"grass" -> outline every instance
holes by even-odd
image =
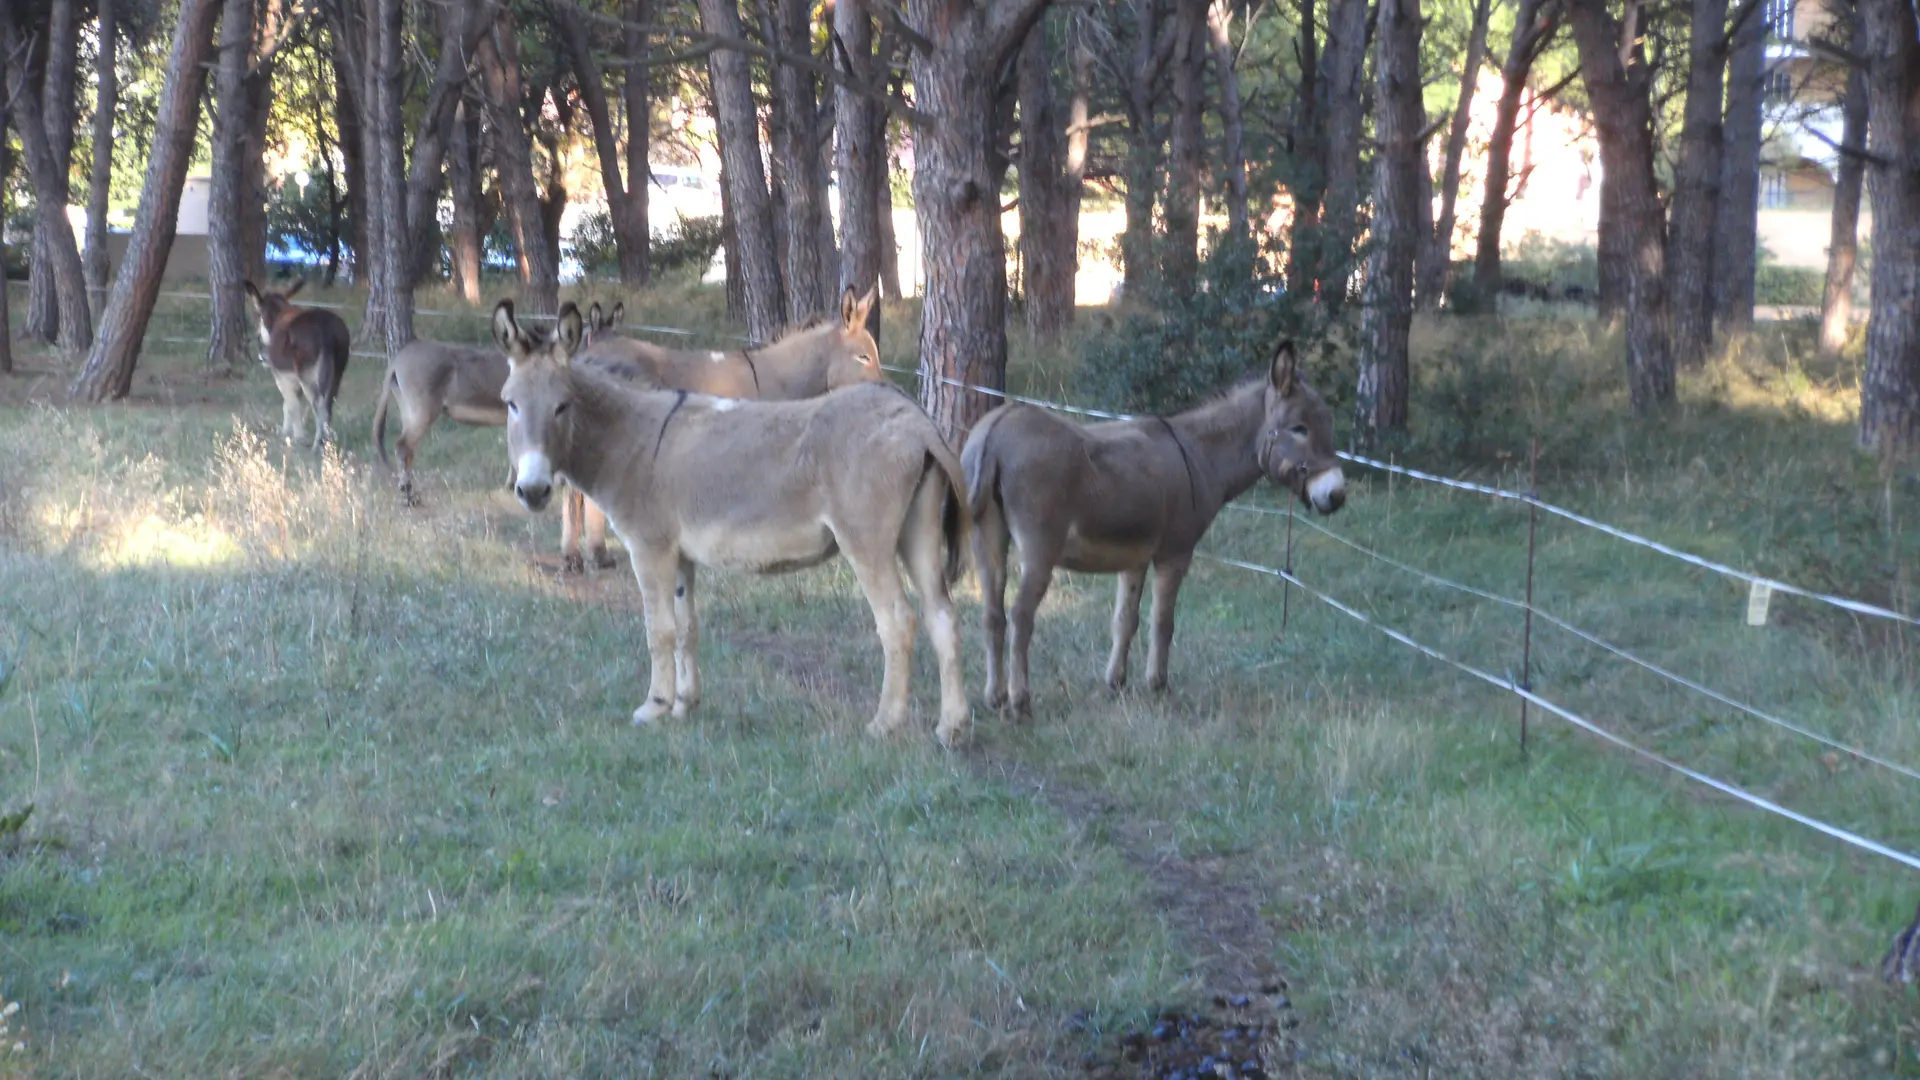
[[[0,394],[0,813],[34,807],[16,836],[0,838],[0,1002],[10,1002],[0,1076],[1063,1076],[1157,1009],[1212,993],[1155,865],[1178,864],[1250,887],[1294,999],[1293,1070],[1301,1076],[1920,1076],[1914,994],[1879,984],[1873,966],[1916,900],[1916,875],[1622,757],[1535,712],[1528,755],[1516,749],[1517,705],[1296,594],[1260,577],[1201,563],[1184,590],[1170,696],[1098,692],[1110,582],[1063,574],[1040,615],[1032,726],[978,714],[976,746],[949,756],[923,736],[876,744],[860,734],[878,684],[870,618],[844,565],[773,579],[706,579],[705,703],[694,720],[638,732],[625,724],[645,671],[635,589],[623,572],[567,583],[554,572],[557,522],[525,515],[504,494],[499,432],[438,425],[419,459],[425,509],[402,511],[365,443],[379,365],[356,360],[340,401],[345,450],[318,461],[269,437],[279,402],[267,379],[202,377],[191,345],[150,354],[132,404],[91,410],[43,402],[62,365],[31,356]],[[1527,437],[1542,435],[1542,496],[1739,566],[1907,608],[1915,484],[1851,451],[1848,368],[1812,368],[1802,330],[1773,331],[1683,380],[1683,403],[1652,423],[1629,420],[1606,334],[1578,321],[1422,326],[1415,429],[1400,459],[1522,486]],[[1920,763],[1910,638],[1778,595],[1769,627],[1748,628],[1736,585],[1564,523],[1542,520],[1536,576],[1540,606],[1729,693],[1902,762]],[[1532,680],[1539,691],[1663,753],[1909,851],[1920,847],[1911,782],[1774,731],[1536,626]],[[1408,562],[1511,596],[1524,579],[1524,513],[1458,493],[1355,475],[1352,502],[1329,527]],[[1519,665],[1513,613],[1433,589],[1302,529],[1293,558],[1302,577],[1462,659],[1505,674]],[[1285,557],[1279,519],[1228,512],[1206,548],[1273,565]],[[630,320],[725,329],[708,290],[628,300]],[[1012,386],[1051,397],[1070,382],[1070,352],[1018,355]],[[935,711],[931,657],[919,656],[914,687],[925,736]],[[905,359],[914,313],[888,307],[890,359]],[[972,585],[963,587],[970,680],[981,676]]]

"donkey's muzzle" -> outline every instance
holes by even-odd
[[[1304,487],[1303,498],[1315,511],[1323,515],[1329,515],[1339,510],[1345,503],[1344,476],[1342,470],[1336,467],[1319,473]]]
[[[544,509],[551,497],[552,491],[552,484],[544,480],[530,480],[525,482],[517,482],[514,487],[515,494],[527,509],[537,512]]]

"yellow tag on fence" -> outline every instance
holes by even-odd
[[[1769,582],[1755,580],[1751,585],[1747,604],[1746,621],[1749,626],[1763,626],[1767,624],[1769,606],[1773,588]]]

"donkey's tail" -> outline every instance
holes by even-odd
[[[960,461],[952,452],[944,439],[934,432],[927,449],[928,456],[941,472],[947,490],[943,501],[942,530],[947,553],[945,575],[948,585],[958,582],[965,572],[966,537],[971,528],[972,521],[965,474]]]
[[[976,519],[983,517],[989,509],[989,503],[997,497],[999,461],[989,450],[988,445],[993,429],[1006,413],[1005,409],[997,409],[987,415],[971,430],[960,455],[966,485],[964,489],[970,515]]]
[[[372,423],[372,438],[383,466],[390,467],[391,463],[388,454],[385,440],[388,409],[394,390],[397,385],[397,376],[390,365],[382,381],[382,387],[377,403]]]

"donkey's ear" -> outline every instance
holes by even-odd
[[[246,293],[257,307],[261,302],[261,294],[254,284],[249,280],[243,280],[243,285]]]
[[[1277,348],[1272,361],[1270,376],[1271,385],[1276,392],[1283,397],[1291,396],[1297,385],[1296,360],[1293,344],[1289,338],[1281,342]]]
[[[580,346],[584,330],[582,316],[577,306],[573,302],[569,302],[562,307],[557,319],[554,332],[556,343],[561,347],[553,353],[554,358],[563,365],[567,364]]]
[[[586,325],[596,331],[604,326],[602,309],[599,302],[595,301],[589,307],[586,318]]]
[[[848,329],[857,328],[861,319],[860,305],[855,289],[850,285],[844,288],[841,300],[841,314],[844,327]]]
[[[609,312],[605,328],[611,329],[624,321],[624,302],[616,301]]]
[[[504,299],[496,305],[491,321],[492,333],[496,343],[512,364],[525,358],[530,342],[517,325],[512,302]]]
[[[878,281],[858,300],[855,314],[857,321],[860,325],[865,325],[878,297]]]
[[[290,299],[295,295],[300,292],[306,283],[306,279],[300,278],[295,281],[292,286],[285,291],[282,295],[284,299]]]

